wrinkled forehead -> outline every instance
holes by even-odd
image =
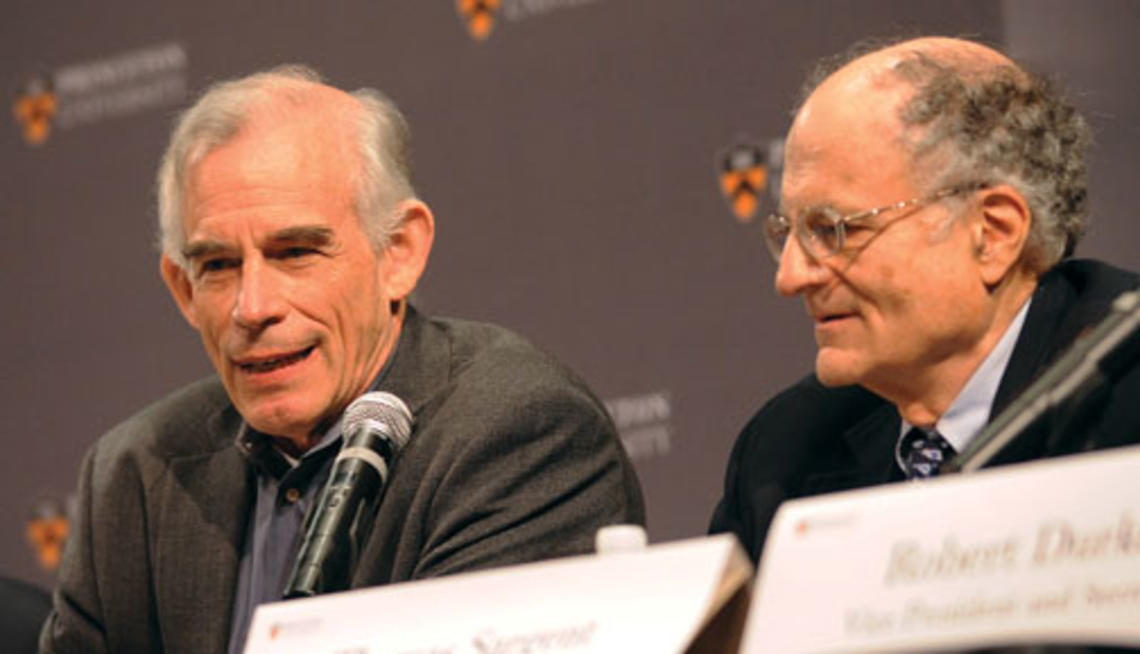
[[[874,138],[880,139],[889,133],[896,133],[902,129],[899,112],[903,105],[914,93],[914,88],[894,72],[903,61],[900,53],[883,52],[861,58],[840,69],[822,81],[805,102],[795,116],[789,136],[789,141],[800,141],[802,145],[821,145],[820,140],[836,139],[846,133],[855,136],[854,132],[870,130]]]
[[[797,200],[810,189],[813,201],[826,190],[849,184],[871,184],[905,174],[910,158],[905,145],[905,131],[898,112],[913,92],[903,84],[883,78],[879,71],[859,70],[849,72],[845,69],[827,80],[810,96],[796,116],[788,136],[785,152],[784,196]]]
[[[353,206],[354,153],[340,143],[320,121],[306,118],[273,123],[253,124],[237,137],[209,152],[191,171],[184,196],[183,229],[190,234],[206,216],[227,216],[232,223],[283,211],[292,206],[300,216],[306,207],[334,215]]]

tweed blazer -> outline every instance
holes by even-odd
[[[403,398],[415,417],[412,437],[394,464],[372,528],[352,580],[352,587],[371,586],[588,552],[596,529],[611,523],[644,523],[644,511],[638,482],[604,407],[570,371],[508,330],[486,324],[425,318],[409,307],[391,368],[378,388]],[[111,430],[94,444],[83,463],[79,484],[79,510],[64,556],[51,613],[40,636],[42,652],[201,654],[227,650],[238,564],[255,493],[253,471],[234,443],[242,421],[217,378],[210,378],[183,388]]]

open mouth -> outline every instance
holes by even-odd
[[[818,323],[825,324],[846,318],[851,316],[851,314],[830,314],[816,318]]]
[[[311,346],[298,352],[281,356],[251,362],[241,363],[237,363],[242,371],[255,374],[271,372],[294,364],[307,358],[315,348],[315,346]]]

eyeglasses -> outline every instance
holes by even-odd
[[[809,208],[800,216],[798,221],[777,213],[770,214],[763,223],[763,234],[768,250],[778,264],[794,226],[796,238],[808,254],[817,259],[833,256],[847,249],[855,249],[868,243],[878,230],[858,223],[887,212],[910,208],[918,208],[944,199],[953,195],[985,188],[986,183],[971,183],[946,188],[930,195],[898,202],[885,206],[841,216],[835,209],[825,206]]]

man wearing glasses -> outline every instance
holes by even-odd
[[[1085,121],[1046,84],[998,52],[969,41],[923,37],[853,56],[814,75],[787,138],[781,210],[764,223],[766,243],[777,262],[776,289],[783,296],[801,296],[812,322],[818,349],[814,373],[767,403],[746,426],[734,448],[710,531],[737,533],[755,561],[759,556],[770,520],[783,499],[931,476],[965,446],[1083,331],[1106,315],[1114,298],[1137,285],[1137,275],[1093,261],[1069,260],[1086,221],[1085,149],[1090,137]],[[1088,429],[1068,430],[1063,438],[1021,439],[994,462],[1006,463],[1134,442],[1140,437],[1140,369],[1126,373]]]

